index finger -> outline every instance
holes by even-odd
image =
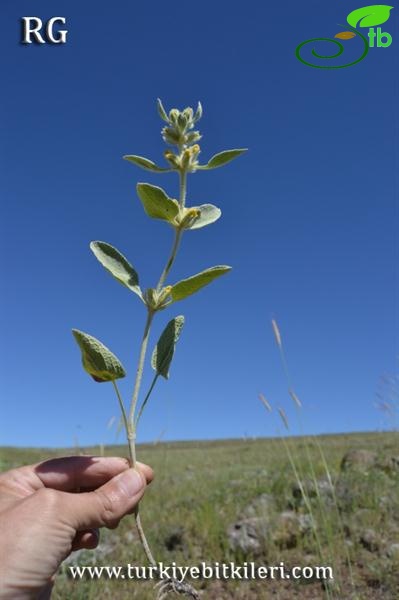
[[[128,459],[117,457],[77,456],[71,456],[47,460],[34,466],[34,471],[43,486],[62,491],[83,491],[94,489],[102,485],[126,469],[131,468]],[[152,471],[148,466],[138,463],[137,466],[142,471],[148,483],[152,480]]]

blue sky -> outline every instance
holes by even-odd
[[[157,318],[150,342],[151,350],[167,320],[182,312],[187,318],[168,382],[161,381],[142,420],[138,440],[191,439],[276,435],[278,417],[266,414],[256,395],[262,390],[270,402],[287,410],[294,434],[370,430],[386,425],[374,404],[380,376],[398,369],[398,93],[397,8],[382,29],[394,35],[391,48],[372,48],[364,61],[348,69],[324,70],[307,67],[294,58],[297,44],[312,37],[333,37],[358,4],[245,2],[164,3],[37,1],[2,2],[1,55],[3,76],[0,190],[2,203],[1,402],[0,444],[58,446],[115,442],[115,428],[107,429],[108,420],[119,412],[111,385],[94,383],[81,369],[79,352],[69,331],[75,326],[99,338],[121,358],[130,376],[120,384],[126,400],[130,396],[145,312],[139,301],[101,268],[88,248],[90,240],[104,240],[118,247],[134,264],[145,288],[156,283],[170,247],[173,232],[163,223],[148,220],[134,191],[138,180],[163,186],[172,196],[177,194],[176,176],[148,174],[120,159],[124,153],[137,153],[161,162],[164,148],[155,102],[159,95],[167,108],[203,103],[205,113],[200,123],[203,161],[224,148],[249,147],[249,153],[222,169],[189,177],[188,204],[213,202],[223,210],[222,220],[207,228],[187,233],[171,276],[172,282],[216,264],[232,264],[233,272]],[[67,18],[68,40],[65,46],[19,45],[20,17],[34,14],[45,19],[58,14]],[[294,388],[303,402],[302,427],[298,427],[270,324],[274,317],[280,325]],[[358,39],[345,42],[348,56],[356,56]]]

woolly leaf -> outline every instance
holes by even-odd
[[[161,335],[152,355],[151,362],[152,367],[157,373],[167,379],[169,378],[169,370],[174,353],[176,344],[178,340],[184,324],[184,316],[180,315],[171,320],[167,325]]]
[[[189,278],[182,280],[174,285],[173,285],[170,293],[173,301],[179,301],[197,292],[203,287],[207,285],[217,278],[231,270],[229,266],[222,265],[220,266],[216,266],[205,270]]]
[[[217,168],[223,166],[231,161],[235,158],[239,156],[248,149],[233,149],[231,150],[224,151],[214,155],[208,162],[207,165],[200,165],[196,168],[205,170]]]
[[[179,205],[177,201],[168,197],[165,191],[160,187],[145,183],[137,183],[137,192],[147,215],[153,218],[164,220],[172,224],[179,211]]]
[[[152,161],[144,157],[136,155],[126,155],[122,158],[146,170],[156,172],[167,172],[172,169],[162,168],[157,165]]]
[[[217,207],[211,204],[206,204],[193,208],[197,208],[200,212],[200,215],[195,220],[192,225],[186,229],[198,229],[208,225],[214,222],[220,218],[221,214],[221,210]]]
[[[73,329],[72,332],[80,348],[82,355],[82,364],[87,373],[92,376],[95,381],[100,382],[112,381],[121,378],[125,377],[126,373],[119,359],[105,346],[98,340],[92,336],[76,329]]]
[[[158,97],[157,102],[157,107],[159,115],[165,122],[169,123],[169,119],[165,110],[163,106],[162,102]]]
[[[115,248],[111,245],[107,243],[99,241],[90,242],[90,248],[98,260],[113,277],[132,291],[142,298],[142,293],[139,284],[138,274],[125,257]]]

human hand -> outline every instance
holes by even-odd
[[[49,598],[55,574],[60,564],[73,550],[95,548],[99,541],[98,527],[116,528],[122,517],[133,512],[144,493],[147,483],[151,482],[153,475],[151,468],[139,463],[136,469],[130,469],[127,459],[84,456],[75,456],[49,460],[35,465],[13,469],[0,475],[0,599],[25,600]]]

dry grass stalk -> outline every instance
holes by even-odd
[[[259,399],[265,407],[269,412],[272,412],[272,408],[270,404],[266,398],[265,398],[264,394],[260,393],[258,395]]]

